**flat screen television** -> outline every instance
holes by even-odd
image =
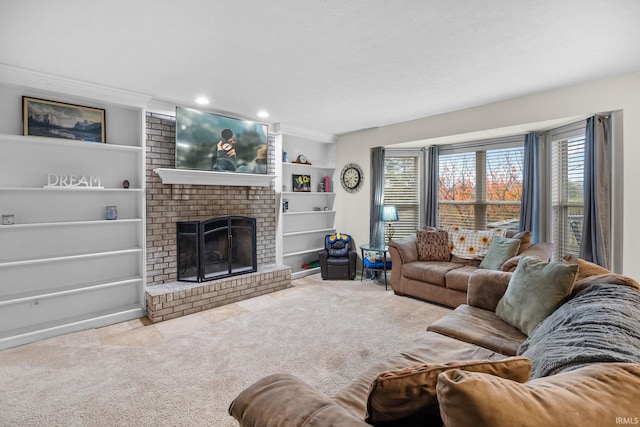
[[[176,168],[212,171],[263,174],[267,174],[267,151],[268,125],[258,123],[247,120],[238,119],[178,106],[176,110]]]

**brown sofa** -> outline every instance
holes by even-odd
[[[505,272],[484,270],[470,276],[468,302],[433,324],[415,341],[415,345],[369,368],[334,395],[328,396],[291,374],[276,374],[263,378],[240,393],[230,406],[229,412],[243,427],[312,426],[446,426],[591,426],[614,425],[621,419],[637,423],[640,392],[640,288],[635,281],[613,274],[593,276],[576,282],[571,298],[537,326],[546,332],[541,335],[534,331],[529,337],[500,319],[494,311],[506,290],[512,274]],[[583,308],[588,313],[617,313],[607,327],[596,331],[601,320],[590,323],[589,316],[575,316]],[[613,347],[607,338],[626,335]],[[591,358],[584,358],[591,346],[602,350],[593,350]],[[451,363],[446,362],[483,360],[483,362]],[[519,357],[513,357],[524,347],[528,349]],[[575,334],[585,330],[584,336],[577,340]],[[425,364],[429,365],[429,378],[425,377]],[[556,325],[556,314],[560,315],[561,326]],[[532,365],[535,376],[528,380]]]
[[[389,249],[392,263],[391,280],[391,286],[396,295],[405,295],[448,306],[453,308],[466,303],[469,278],[479,269],[480,260],[473,260],[450,256],[449,261],[419,261],[418,246],[415,234],[389,242]],[[553,245],[549,243],[542,243],[530,244],[531,232],[516,233],[510,232],[507,237],[520,238],[522,242],[518,254],[503,264],[501,271],[514,272],[518,262],[524,255],[545,261],[550,260],[553,250]]]

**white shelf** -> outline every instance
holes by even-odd
[[[8,298],[0,299],[0,306],[17,303],[30,302],[41,299],[54,298],[60,296],[75,294],[79,293],[88,292],[95,290],[128,285],[135,284],[142,281],[142,277],[133,277],[121,280],[103,283],[88,284],[85,286],[80,288],[74,287],[67,287],[50,290],[44,293],[34,292],[15,295]]]
[[[311,191],[309,192],[282,192],[283,196],[333,196],[336,194],[333,192],[327,192]]]
[[[284,257],[291,257],[295,256],[302,255],[319,252],[320,251],[324,249],[323,247],[319,247],[315,248],[312,248],[294,252],[284,254]]]
[[[57,263],[63,261],[79,260],[91,258],[96,258],[117,255],[121,255],[142,252],[142,248],[135,248],[133,249],[126,249],[114,251],[93,253],[86,253],[80,254],[46,258],[38,258],[0,263],[0,269],[10,267],[25,266],[30,265],[50,263]]]
[[[326,214],[335,213],[335,211],[333,210],[321,210],[319,211],[307,211],[291,212],[291,211],[283,213],[283,215],[287,216],[298,215],[321,214]]]
[[[319,268],[306,269],[302,269],[292,272],[291,278],[294,280],[297,279],[313,274],[320,272],[320,268],[318,267]]]
[[[324,165],[320,165],[310,164],[312,165],[303,164],[288,162],[284,162],[282,163],[283,167],[301,168],[302,169],[307,168],[316,169],[329,170],[333,170],[336,168],[333,166]]]
[[[0,187],[0,191],[17,191],[21,192],[26,191],[84,191],[91,192],[89,191],[98,192],[121,192],[125,193],[138,192],[142,192],[142,189],[138,188],[117,188],[83,187]]]
[[[335,232],[336,228],[325,228],[321,229],[315,229],[302,231],[285,233],[284,232],[283,237],[289,237],[305,235],[311,234],[322,233],[326,234],[328,233]]]
[[[269,186],[276,177],[273,175],[231,172],[204,171],[200,170],[157,168],[153,171],[158,174],[164,184],[212,185],[235,186]]]
[[[24,223],[8,225],[0,225],[0,229],[26,228],[53,227],[71,227],[75,226],[98,225],[112,225],[126,223],[142,223],[142,219],[138,218],[134,218],[132,219],[102,220],[76,221],[43,222],[41,223]]]
[[[133,146],[116,144],[104,143],[88,142],[58,138],[31,136],[0,134],[0,139],[6,142],[15,142],[21,144],[39,144],[48,146],[55,145],[61,148],[68,148],[74,150],[109,150],[129,152],[142,152],[142,146]]]

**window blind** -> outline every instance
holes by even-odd
[[[584,135],[553,141],[551,146],[552,154],[552,186],[551,190],[552,206],[552,242],[554,243],[556,252],[553,256],[556,260],[570,253],[575,255],[579,254],[581,239],[584,210]]]
[[[399,221],[393,223],[394,234],[394,238],[410,235],[416,231],[419,227],[420,220],[419,216],[420,210],[420,187],[419,183],[420,165],[420,159],[418,155],[396,155],[387,149],[385,160],[384,205],[395,205],[398,212]]]

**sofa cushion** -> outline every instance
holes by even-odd
[[[546,242],[541,242],[530,246],[524,250],[522,248],[522,242],[518,254],[505,262],[501,268],[502,271],[510,272],[514,272],[520,260],[526,256],[532,257],[542,261],[549,261],[554,251],[554,245]]]
[[[367,422],[375,424],[399,420],[409,417],[421,412],[438,414],[438,403],[436,397],[436,387],[438,375],[450,369],[459,369],[476,372],[482,372],[507,378],[523,383],[529,379],[531,367],[531,363],[527,358],[513,357],[497,361],[482,360],[449,362],[444,364],[420,364],[409,366],[400,370],[382,372],[372,382],[367,400],[365,418]]]
[[[640,398],[640,364],[607,363],[591,365],[572,371],[530,381],[524,384],[483,373],[452,370],[441,373],[438,378],[437,393],[442,420],[446,426],[475,426],[480,427],[513,426],[527,427],[552,426],[598,427],[618,424],[618,420],[630,419],[630,424],[637,424]]]
[[[455,339],[477,345],[505,355],[516,355],[519,347],[527,337],[519,330],[499,319],[494,312],[467,305],[461,305],[446,316],[428,326],[427,330],[439,333]]]
[[[448,238],[448,233],[444,230],[435,231],[417,230],[417,239],[418,257],[420,261],[450,261],[450,256]]]
[[[568,254],[563,257],[564,262],[571,265],[578,265],[578,271],[577,280],[581,280],[590,276],[604,274],[609,274],[613,272],[601,266],[591,262],[582,259],[572,254]]]
[[[478,268],[473,266],[464,265],[460,267],[452,270],[451,270],[445,274],[445,285],[447,288],[467,292],[469,279],[472,274],[478,270]]]
[[[571,293],[577,274],[578,266],[541,261],[525,256],[519,263],[511,278],[505,294],[500,300],[496,308],[496,315],[506,322],[517,328],[525,334],[530,335],[538,324],[561,305]]]
[[[451,270],[462,267],[462,265],[449,262],[430,261],[426,262],[417,261],[408,263],[402,265],[402,276],[411,279],[444,287],[445,285],[445,275]]]
[[[349,427],[366,425],[362,419],[331,400],[326,394],[321,392],[302,380],[290,374],[274,374],[263,378],[241,392],[231,403],[228,410],[229,414],[239,421],[242,426],[263,427],[273,427],[287,425],[303,425],[307,427],[332,425],[338,427]],[[286,402],[286,405],[271,403],[276,402]]]
[[[496,236],[492,238],[486,255],[480,264],[479,268],[494,270],[500,270],[503,264],[508,260],[517,254],[521,243],[520,239],[502,237],[500,236]]]
[[[482,259],[486,254],[493,237],[498,236],[505,237],[507,230],[499,228],[488,230],[466,230],[455,227],[452,230],[448,231],[449,237],[450,250],[451,254],[462,258],[473,259]]]

